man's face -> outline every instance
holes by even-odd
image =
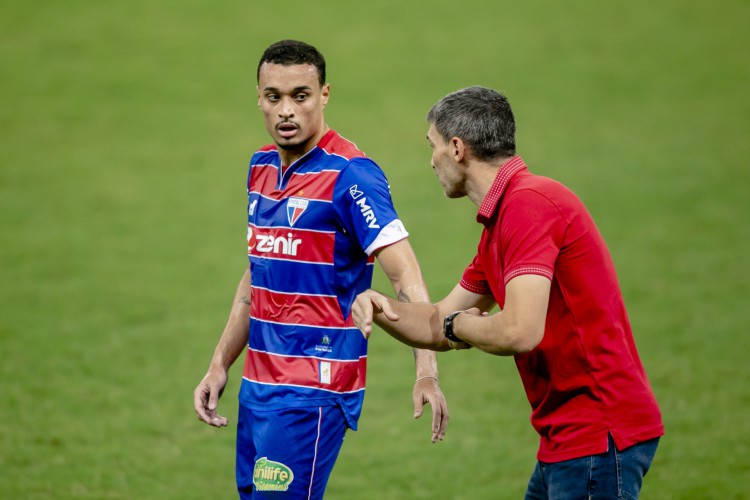
[[[288,66],[263,62],[259,72],[258,95],[258,104],[264,116],[267,131],[279,147],[293,153],[298,157],[313,148],[323,134],[325,126],[323,110],[329,98],[329,85],[319,86],[317,67],[308,64]]]
[[[466,195],[465,188],[465,178],[463,169],[454,161],[454,155],[455,149],[450,141],[446,143],[435,127],[432,122],[426,136],[432,149],[431,165],[435,172],[444,190],[444,194],[449,198],[459,198]]]

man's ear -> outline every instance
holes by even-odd
[[[451,139],[451,143],[453,159],[456,163],[460,163],[464,160],[466,153],[466,146],[462,139],[455,136]]]

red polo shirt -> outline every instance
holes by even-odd
[[[505,287],[512,278],[525,274],[538,274],[551,280],[551,290],[543,340],[533,351],[514,356],[532,410],[531,422],[541,438],[537,458],[548,463],[607,452],[609,432],[619,450],[664,434],[660,411],[637,352],[611,257],[603,239],[583,203],[568,189],[554,180],[531,174],[521,158],[516,155],[503,165],[479,210],[477,221],[485,225],[475,258],[463,274],[461,286],[477,294],[491,294],[502,309],[505,299]]]

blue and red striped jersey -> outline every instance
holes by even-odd
[[[363,154],[355,145],[331,130],[306,155],[282,170],[279,155],[274,145],[263,147],[252,156],[248,178],[248,251],[252,288],[248,347],[240,395],[241,404],[258,409],[277,409],[286,407],[340,405],[350,426],[355,430],[362,407],[366,376],[367,342],[353,323],[350,313],[355,296],[371,286],[374,262],[373,252],[408,236],[394,209],[386,177],[377,164]]]

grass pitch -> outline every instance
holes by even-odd
[[[447,92],[478,83],[506,92],[517,114],[519,151],[534,172],[554,177],[574,189],[591,210],[613,253],[642,358],[662,407],[667,431],[643,490],[644,499],[747,499],[750,468],[748,292],[748,213],[750,109],[746,2],[637,1],[617,6],[599,2],[432,2],[428,4],[389,1],[363,4],[330,0],[302,5],[252,4],[248,2],[60,2],[7,0],[0,9],[0,337],[3,404],[0,408],[0,497],[32,499],[233,498],[233,427],[218,431],[198,423],[192,412],[192,391],[205,370],[243,267],[246,163],[255,147],[268,142],[255,101],[255,66],[263,48],[282,37],[300,38],[318,46],[328,59],[332,96],[326,113],[330,124],[377,160],[388,175],[398,209],[407,226],[434,299],[450,291],[473,253],[479,232],[470,202],[445,200],[429,167],[425,116],[429,106]],[[328,498],[521,498],[533,466],[537,440],[528,422],[528,406],[512,361],[472,351],[439,354],[442,384],[453,416],[445,443],[430,444],[429,418],[411,421],[412,360],[409,350],[377,331],[370,344],[368,393],[359,432],[349,434],[329,485]],[[236,367],[220,407],[234,424],[240,368]],[[375,286],[389,288],[380,273]]]

